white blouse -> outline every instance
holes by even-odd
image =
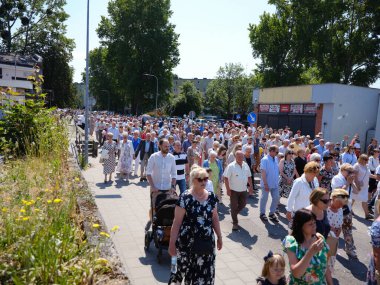
[[[338,228],[338,229],[342,227],[343,221],[343,212],[342,208],[338,209],[338,210],[336,213],[334,212],[329,208],[327,210],[327,216],[330,226],[334,228]]]
[[[369,169],[374,172],[379,165],[379,161],[378,157],[377,159],[372,156],[369,157],[368,165]]]

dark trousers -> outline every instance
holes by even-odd
[[[234,224],[238,224],[238,220],[237,216],[240,211],[245,208],[247,199],[247,191],[239,192],[232,190],[231,191],[230,201],[231,215],[233,223]]]

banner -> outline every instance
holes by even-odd
[[[316,105],[314,104],[304,104],[303,107],[303,112],[306,114],[315,114],[316,112]]]
[[[282,113],[286,113],[290,112],[290,105],[288,104],[281,104],[280,107],[280,112]]]
[[[290,113],[297,114],[302,114],[303,112],[303,105],[301,104],[292,104],[290,107]]]
[[[265,113],[269,112],[269,105],[259,105],[259,112],[261,112]]]
[[[279,113],[280,111],[280,105],[270,105],[269,108],[269,112],[272,113]]]

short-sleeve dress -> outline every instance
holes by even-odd
[[[299,279],[294,277],[290,272],[289,277],[289,284],[305,285],[308,284],[323,285],[327,284],[326,282],[325,275],[327,267],[327,256],[329,248],[325,240],[324,242],[324,248],[311,258],[310,264],[303,276]],[[288,250],[295,253],[298,260],[300,260],[306,255],[307,249],[303,248],[298,243],[294,237],[289,235],[284,238],[283,243],[283,250],[286,254]]]
[[[117,151],[117,147],[116,142],[112,141],[112,143],[110,143],[107,141],[105,141],[102,148],[108,151],[108,159],[105,159],[103,163],[103,174],[107,175],[112,173],[115,172],[116,164],[116,159],[115,152]]]
[[[195,284],[214,284],[215,272],[215,239],[212,224],[212,213],[218,201],[214,193],[209,192],[207,200],[201,203],[194,198],[188,190],[180,195],[177,205],[178,206],[186,210],[176,243],[177,253],[177,272],[171,274],[169,284],[179,282],[180,285],[184,278],[184,285]],[[213,249],[213,254],[202,255],[196,254],[191,251],[194,244],[194,240],[195,236],[199,236],[212,239]]]
[[[280,191],[279,189],[280,195],[281,197],[288,198],[292,187],[292,184],[287,184],[287,182],[285,178],[281,176],[280,178],[279,185]],[[284,161],[283,172],[288,178],[292,178],[293,172],[294,174],[295,164],[293,160],[288,161],[286,160],[285,160]]]

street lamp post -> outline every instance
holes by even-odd
[[[151,74],[145,73],[142,75],[150,77],[154,77],[156,80],[156,92],[155,105],[155,109],[156,117],[158,117],[157,103],[158,93],[158,80],[157,76]]]
[[[85,107],[85,139],[84,160],[84,165],[88,165],[88,153],[89,133],[89,103],[89,6],[90,2],[91,1],[87,0],[87,24],[86,45],[86,86]]]

